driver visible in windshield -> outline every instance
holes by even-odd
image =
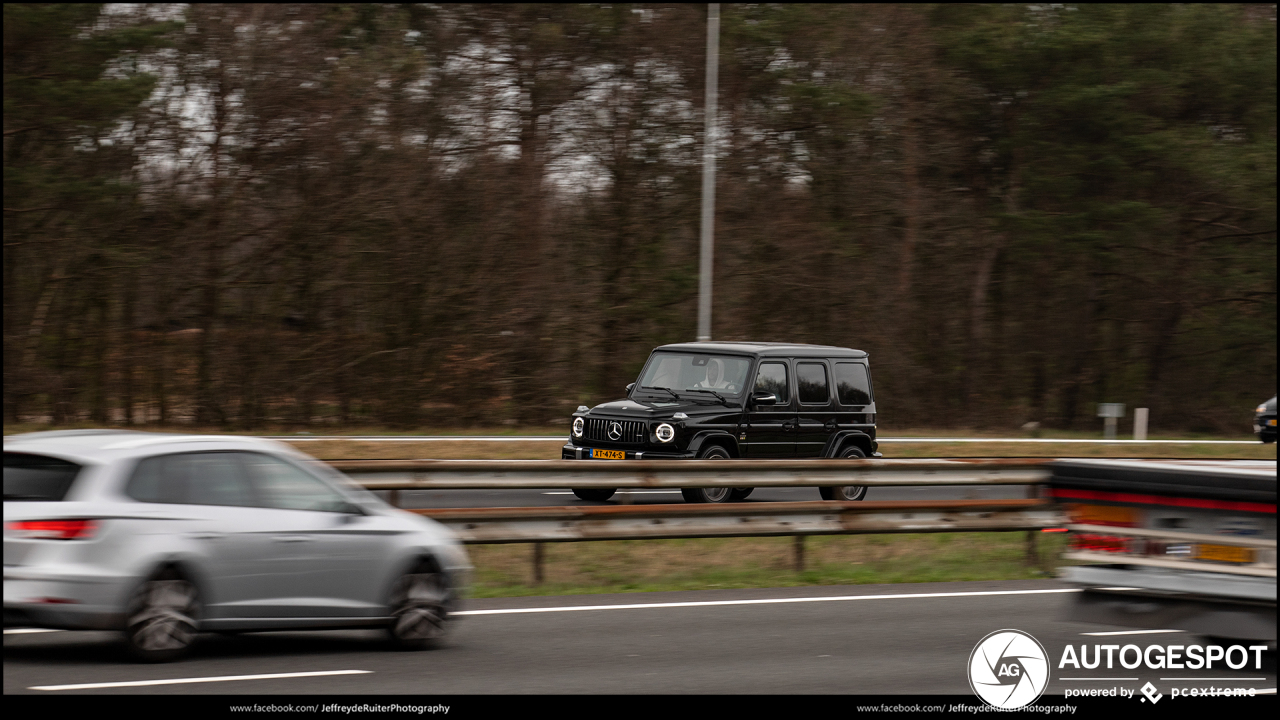
[[[717,358],[712,358],[707,362],[705,379],[695,384],[693,388],[724,389],[729,385],[724,379],[723,361]]]

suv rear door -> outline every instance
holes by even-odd
[[[837,431],[837,414],[831,391],[830,371],[826,360],[802,358],[795,361],[798,406],[796,448],[796,457],[820,457],[829,437]]]

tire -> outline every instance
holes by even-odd
[[[387,628],[387,634],[394,648],[406,650],[421,650],[438,646],[445,634],[452,591],[447,575],[430,562],[423,561],[396,580],[391,589],[389,600],[392,622]]]
[[[132,597],[126,611],[125,639],[129,652],[135,659],[145,662],[171,662],[187,652],[199,631],[199,620],[202,608],[198,590],[194,584],[176,569],[168,568],[141,584]]]
[[[732,502],[739,502],[744,500],[750,496],[754,489],[755,488],[736,488],[731,490],[730,496]]]
[[[715,487],[711,488],[685,488],[681,490],[685,502],[696,503],[723,503],[732,501],[733,489],[725,487]],[[725,460],[731,457],[728,451],[720,445],[712,445],[699,452],[698,459]],[[748,495],[751,490],[747,489]]]
[[[616,493],[616,489],[573,489],[573,494],[581,500],[602,502],[608,500]]]
[[[848,501],[859,501],[864,499],[866,494],[867,486],[835,486],[833,487],[819,487],[820,495],[823,500]],[[865,458],[867,454],[854,444],[845,448],[838,456],[842,459]]]

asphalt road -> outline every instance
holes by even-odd
[[[114,634],[98,632],[5,633],[4,693],[61,696],[76,694],[293,694],[390,695],[523,694],[786,694],[867,693],[972,695],[965,672],[973,647],[992,631],[1011,628],[1031,633],[1046,649],[1051,667],[1047,695],[1061,695],[1065,689],[1120,687],[1135,691],[1148,681],[1166,695],[1175,687],[1198,686],[1276,688],[1275,653],[1263,653],[1263,670],[1254,670],[1252,660],[1241,670],[1190,671],[1056,668],[1066,645],[1097,644],[1205,644],[1205,640],[1181,633],[1091,636],[1084,633],[1131,631],[1060,620],[1073,595],[1060,581],[1044,580],[709,591],[481,600],[470,602],[444,647],[426,652],[388,652],[376,631],[292,632],[203,637],[186,660],[161,666],[127,663]],[[258,679],[225,679],[265,674],[277,677]],[[204,709],[218,708],[216,701],[204,701]]]

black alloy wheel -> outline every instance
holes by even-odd
[[[608,500],[616,493],[616,489],[573,489],[572,493],[581,500],[603,502]]]
[[[201,604],[197,587],[176,569],[168,568],[141,584],[131,599],[126,612],[125,637],[130,654],[136,659],[146,662],[167,662],[177,659],[188,650],[198,633]]]
[[[731,502],[733,498],[733,489],[725,487],[716,487],[712,488],[685,488],[681,490],[685,502],[696,503],[720,503]],[[699,452],[698,459],[721,460],[731,458],[730,454],[723,446],[713,445]],[[752,490],[747,489],[748,494]]]
[[[418,565],[400,577],[392,586],[389,605],[391,610],[392,623],[387,627],[387,633],[395,647],[408,650],[419,650],[435,647],[444,636],[451,590],[447,575],[427,561],[421,561]]]
[[[836,486],[834,487],[819,487],[820,495],[823,500],[850,501],[856,501],[863,500],[866,494],[867,486]],[[839,458],[846,459],[865,458],[866,454],[858,446],[849,446],[839,454]]]

